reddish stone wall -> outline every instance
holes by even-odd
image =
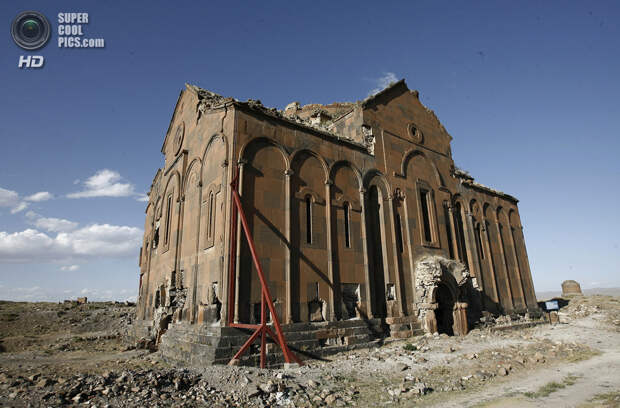
[[[146,211],[144,244],[140,261],[141,284],[138,315],[143,319],[152,319],[157,303],[176,318],[196,323],[223,324],[226,318],[228,290],[230,183],[234,171],[240,168],[240,192],[255,243],[281,320],[287,322],[330,320],[354,317],[417,316],[416,263],[427,255],[459,260],[467,267],[480,294],[477,307],[496,312],[523,312],[537,308],[516,199],[475,183],[471,177],[455,170],[450,150],[451,137],[428,108],[402,82],[363,102],[353,105],[353,111],[332,125],[318,129],[295,123],[270,111],[219,97],[206,100],[205,95],[190,87],[180,95],[162,150],[165,155],[165,167],[156,173]],[[253,323],[257,317],[260,288],[245,242],[237,252],[235,320]]]

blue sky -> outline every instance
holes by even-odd
[[[55,1],[2,1],[0,14],[5,30],[0,39],[0,139],[0,299],[55,300],[86,294],[92,298],[125,299],[136,296],[138,281],[137,259],[143,226],[145,202],[141,200],[162,160],[160,149],[178,94],[186,81],[237,99],[258,98],[266,105],[281,108],[293,100],[303,104],[361,100],[389,77],[405,78],[410,88],[419,90],[422,102],[435,111],[453,137],[452,150],[456,165],[469,171],[478,181],[518,197],[536,290],[558,290],[562,279],[576,279],[585,287],[620,286],[619,192],[620,84],[620,3],[612,1],[587,2],[451,2],[435,1],[389,2],[273,2]],[[28,54],[16,46],[10,35],[10,23],[21,10],[39,10],[50,19],[53,35],[46,48],[30,54],[46,57],[43,70],[17,69],[18,56]],[[105,49],[62,49],[57,46],[57,12],[89,12],[89,22],[84,28],[85,37],[105,39]]]

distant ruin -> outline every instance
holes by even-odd
[[[574,280],[567,280],[562,283],[562,296],[564,297],[566,296],[583,295],[581,288],[579,283]]]
[[[539,313],[516,198],[476,182],[471,175],[455,167],[450,146],[452,138],[437,118],[401,80],[361,102],[302,106],[294,101],[283,111],[263,106],[259,100],[237,101],[188,84],[180,95],[161,150],[166,160],[154,177],[146,210],[145,233],[140,258],[140,286],[136,336],[152,338],[169,360],[201,365],[227,361],[248,336],[243,331],[226,326],[229,301],[234,303],[234,322],[256,323],[260,318],[260,290],[246,244],[237,249],[235,297],[229,298],[228,268],[230,248],[230,182],[239,171],[239,191],[280,321],[292,346],[315,356],[349,347],[369,345],[384,336],[405,337],[425,332],[464,335],[484,310],[494,314]]]

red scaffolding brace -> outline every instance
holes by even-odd
[[[269,335],[281,347],[286,363],[295,362],[302,366],[301,361],[289,348],[284,337],[272,300],[248,225],[237,188],[239,173],[237,168],[237,174],[231,183],[231,216],[229,278],[228,313],[228,326],[245,329],[256,329],[250,337],[243,345],[230,361],[228,365],[233,365],[260,336],[260,367],[265,369],[266,351],[266,336]],[[237,218],[238,214],[241,220],[242,228],[248,243],[254,265],[257,271],[261,286],[261,324],[234,323],[235,285],[236,253],[237,247]],[[267,324],[266,305],[269,310],[276,333],[275,334]]]

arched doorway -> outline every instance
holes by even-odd
[[[435,298],[438,306],[435,313],[437,322],[437,329],[439,334],[444,333],[451,336],[454,335],[453,324],[454,326],[454,318],[453,314],[455,302],[454,297],[447,285],[441,283],[437,286]]]

